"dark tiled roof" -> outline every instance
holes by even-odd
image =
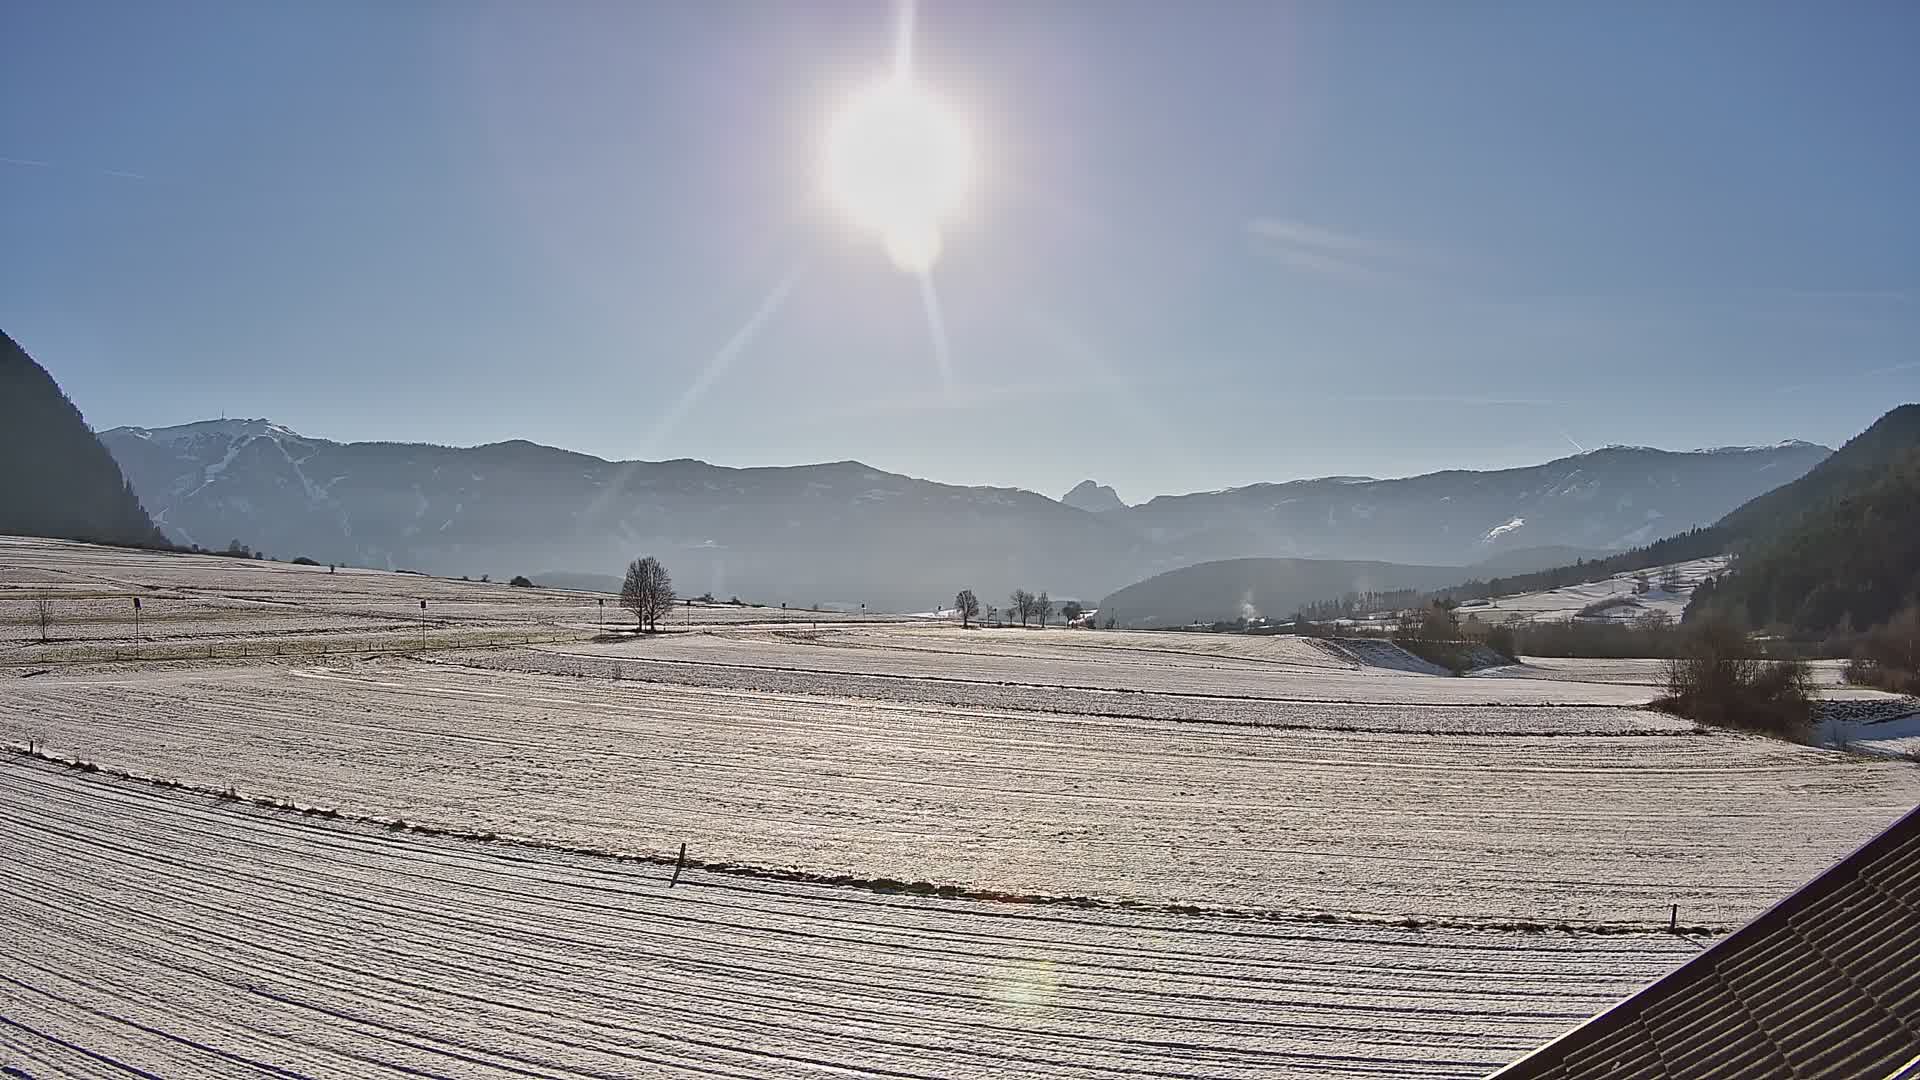
[[[1891,1079],[1920,1054],[1920,807],[1749,924],[1621,1004],[1492,1076],[1494,1080],[1793,1080],[1816,1077]]]

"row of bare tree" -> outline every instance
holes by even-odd
[[[1044,591],[1037,595],[1023,589],[1016,589],[1010,597],[1006,617],[1010,620],[1017,618],[1023,627],[1036,620],[1043,628],[1055,610],[1055,604]],[[973,620],[982,617],[983,609],[975,593],[970,589],[963,589],[955,596],[954,609],[961,616],[963,628],[970,627]],[[1070,623],[1080,618],[1084,609],[1077,601],[1070,601],[1059,608],[1062,617]],[[987,607],[984,613],[991,620],[998,614],[995,608]]]

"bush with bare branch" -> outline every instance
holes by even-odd
[[[1726,618],[1708,617],[1686,627],[1679,654],[1665,665],[1668,696],[1655,704],[1662,709],[1710,725],[1755,730],[1786,737],[1804,738],[1811,724],[1812,686],[1808,666],[1801,660],[1771,661],[1761,658],[1743,629]]]

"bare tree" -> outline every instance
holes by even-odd
[[[1054,604],[1044,591],[1033,601],[1033,611],[1042,627],[1046,626],[1047,620],[1054,610]]]
[[[963,629],[968,628],[971,620],[980,614],[980,604],[972,589],[962,589],[956,596],[954,600],[954,607],[962,619]]]
[[[627,570],[620,596],[620,605],[633,612],[641,627],[649,631],[657,630],[657,619],[669,611],[675,598],[670,575],[664,566],[651,555],[632,561]]]
[[[1009,615],[1018,617],[1023,627],[1027,625],[1034,612],[1035,596],[1024,589],[1015,589],[1010,597]]]
[[[42,592],[35,598],[35,619],[39,632],[39,639],[43,644],[49,641],[49,631],[52,621],[52,608],[51,599],[46,593]]]

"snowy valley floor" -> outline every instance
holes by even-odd
[[[972,1077],[1476,1076],[1656,977],[1696,948],[1680,938],[1273,922],[885,896],[862,890],[756,881],[691,870],[670,888],[671,867],[427,837],[252,807],[20,759],[0,770],[0,913],[11,943],[0,960],[0,1059],[37,1077],[95,1075],[381,1077],[867,1076],[935,1080]]]
[[[13,752],[0,763],[0,1066],[49,1076],[1135,1077],[1478,1076],[1651,981],[1829,864],[1920,801],[1920,766],[1754,738],[1714,733],[1635,707],[1653,696],[1640,665],[1558,661],[1466,680],[1379,667],[1300,638],[960,629],[913,621],[696,606],[693,633],[609,641],[588,595],[0,540],[0,724],[0,743],[98,764],[92,772]],[[129,588],[158,599],[168,640],[184,649],[270,637],[326,642],[328,655],[186,660],[139,658],[156,640],[127,623]],[[59,586],[79,631],[42,646],[22,613],[28,594]],[[409,654],[403,613],[421,592],[450,621]],[[460,633],[536,636],[536,644],[466,649]],[[1671,903],[1691,935],[1665,933]],[[691,866],[669,887],[681,843]]]

